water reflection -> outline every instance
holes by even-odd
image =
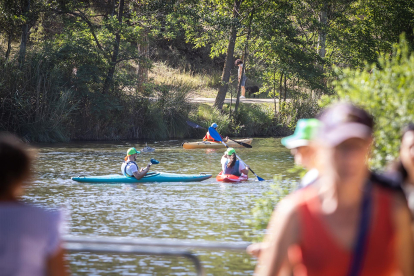
[[[37,145],[40,151],[37,163],[37,179],[26,195],[26,200],[51,206],[65,206],[70,214],[69,224],[70,234],[82,235],[192,239],[218,241],[238,241],[247,240],[244,233],[251,229],[244,221],[250,218],[250,210],[253,206],[253,200],[267,190],[275,173],[287,175],[286,170],[293,166],[293,160],[288,151],[280,143],[280,139],[265,138],[253,140],[253,149],[237,149],[238,155],[260,176],[268,180],[263,182],[252,181],[236,185],[218,183],[214,178],[220,171],[220,159],[224,150],[201,149],[195,150],[182,150],[181,145],[182,141],[163,141],[148,143],[148,146],[156,148],[155,152],[140,154],[137,164],[143,167],[151,157],[159,160],[160,164],[152,166],[152,170],[171,172],[197,174],[202,171],[212,173],[214,177],[203,182],[187,183],[131,184],[79,184],[69,179],[73,176],[84,175],[101,175],[119,173],[126,149],[134,145],[138,149],[145,147],[145,142],[139,143],[129,141],[111,142],[89,142],[46,145]],[[76,275],[172,275],[196,275],[193,266],[188,260],[181,258],[135,256],[103,254],[99,255],[78,253],[70,255],[72,272]],[[208,275],[251,275],[254,268],[254,261],[245,254],[230,252],[204,252],[197,252],[206,268]],[[256,178],[251,174],[251,180]]]

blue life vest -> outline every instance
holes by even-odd
[[[124,162],[121,167],[121,170],[124,176],[129,177],[134,177],[133,175],[129,175],[126,171],[127,167],[130,163],[132,163],[136,165],[138,170],[139,170],[139,168],[137,164],[135,163],[137,162],[131,161],[127,161],[129,162]]]
[[[227,167],[227,166],[229,162],[229,160],[227,160],[224,165],[225,168],[224,173],[225,174],[229,174],[237,176],[241,176],[241,172],[239,170],[239,160],[236,160],[235,165],[232,167],[231,168]]]

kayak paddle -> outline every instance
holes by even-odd
[[[202,127],[199,125],[193,122],[187,120],[186,123],[191,127],[198,129],[202,129],[206,130],[206,128]],[[229,138],[228,139],[234,142],[247,148],[252,148],[252,146],[246,143],[237,141]],[[214,139],[216,140],[215,137]]]
[[[159,164],[160,162],[158,160],[151,158],[150,160],[150,164]]]
[[[243,146],[247,148],[251,148],[253,147],[249,144],[242,142],[241,142],[228,138],[230,140]]]
[[[221,137],[217,131],[213,128],[211,127],[210,126],[208,130],[210,134],[210,136],[211,136],[217,141],[221,142],[227,148],[228,148],[227,144],[223,142]],[[250,171],[256,176],[258,181],[264,181],[264,179],[260,177],[248,166]],[[236,155],[236,156],[241,162],[245,163],[244,161],[239,158],[240,157]]]
[[[193,122],[187,120],[186,122],[190,127],[198,129],[196,128],[198,128],[206,130],[206,128],[202,127],[199,125]]]
[[[149,165],[155,164],[153,165],[158,164],[160,163],[158,160],[151,158],[148,164]]]

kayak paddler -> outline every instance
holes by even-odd
[[[228,174],[237,176],[241,176],[242,174],[247,175],[249,170],[247,165],[243,162],[237,159],[236,152],[234,148],[228,148],[224,153],[221,160],[223,174]]]
[[[136,179],[140,179],[146,175],[150,169],[151,163],[147,165],[145,169],[139,169],[139,168],[136,162],[137,154],[141,153],[134,148],[130,148],[127,152],[127,156],[125,158],[125,163],[124,161],[121,167],[121,170],[124,176],[129,177],[135,177]]]
[[[207,131],[206,135],[204,136],[203,141],[206,141],[219,142],[217,141],[212,137],[211,137],[209,132]],[[215,123],[214,122],[211,126],[212,128],[217,129],[218,125]],[[222,137],[223,142],[227,142],[228,141],[228,137],[224,138],[220,135],[221,139]]]

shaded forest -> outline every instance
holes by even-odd
[[[30,141],[65,141],[73,139],[161,139],[176,137],[194,137],[200,134],[188,128],[184,121],[190,118],[206,125],[214,120],[222,122],[222,134],[227,135],[278,135],[291,128],[298,119],[313,116],[319,109],[318,100],[325,95],[336,95],[333,84],[343,69],[364,69],[366,64],[376,64],[380,55],[391,55],[393,47],[404,32],[409,52],[414,46],[414,1],[358,0],[277,0],[261,1],[235,0],[231,1],[217,0],[212,1],[194,0],[168,1],[108,0],[82,1],[40,0],[0,0],[0,64],[2,71],[0,78],[0,129],[16,133]],[[172,67],[195,74],[211,75],[219,70],[221,77],[215,85],[217,93],[214,107],[196,106],[187,101],[192,89],[184,83],[156,83],[148,76],[153,64],[160,60]],[[246,76],[260,85],[260,93],[275,100],[272,106],[245,106],[236,101],[235,105],[222,104],[228,92],[237,97],[240,92],[234,72],[234,61],[238,58],[243,59]]]

